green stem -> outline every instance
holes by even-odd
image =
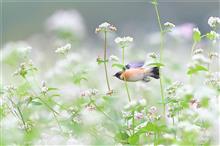
[[[19,106],[15,103],[14,103],[12,99],[11,100],[9,96],[8,100],[9,99],[11,103],[15,106],[18,112],[18,114],[15,109],[14,111],[17,116],[21,121],[24,127],[26,133],[27,131],[28,133],[28,130],[26,126],[27,126],[25,121],[24,118],[23,113],[21,111]]]
[[[108,90],[108,91],[112,91],[111,90],[108,77],[107,64],[106,62],[107,58],[107,33],[105,30],[104,35],[104,63],[105,73],[106,79]]]
[[[156,13],[157,17],[158,24],[160,29],[160,41],[161,39],[160,44],[160,62],[161,64],[163,60],[163,56],[164,42],[164,32],[161,24],[159,12],[157,6],[157,0],[155,0],[155,3],[153,3]],[[162,102],[163,106],[163,110],[164,116],[165,118],[166,112],[165,114],[166,109],[164,101],[164,93],[163,89],[162,74],[161,69],[159,70],[160,74],[160,89]]]
[[[124,80],[125,84],[125,87],[127,94],[129,102],[131,102],[131,97],[129,92],[128,85],[126,79]],[[122,49],[122,63],[125,67],[125,62],[124,64],[125,60],[125,58],[124,55],[125,57],[124,53],[125,55],[124,50],[124,46]]]
[[[129,92],[128,85],[126,79],[124,79],[124,83],[128,98],[129,102],[131,102],[131,97]],[[122,47],[122,63],[125,67],[125,54],[124,49],[126,48]],[[132,132],[134,136],[134,111],[132,111]]]

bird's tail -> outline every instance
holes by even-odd
[[[159,79],[160,77],[159,71],[159,67],[153,67],[152,69],[151,67],[150,76],[156,79]]]

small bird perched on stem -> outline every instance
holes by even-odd
[[[123,71],[121,71],[117,72],[114,76],[121,80],[127,81],[130,82],[142,81],[149,82],[150,80],[149,76],[150,77],[154,77],[152,78],[158,79],[160,78],[159,73],[159,67],[146,67],[144,66],[144,62],[134,62],[136,63],[131,63],[126,65]]]

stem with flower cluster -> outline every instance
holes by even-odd
[[[157,0],[154,0],[152,3],[156,12],[158,24],[160,29],[160,41],[161,39],[160,44],[160,63],[162,63],[163,57],[164,41],[164,32],[161,24],[159,12],[157,6]],[[165,113],[166,109],[165,110],[164,95],[163,86],[162,77],[161,70],[159,71],[160,73],[160,89],[162,101],[163,107],[164,118],[165,117]]]
[[[109,93],[111,90],[108,77],[107,64],[106,65],[107,55],[107,33],[105,30],[104,35],[104,64],[105,72],[106,80]]]

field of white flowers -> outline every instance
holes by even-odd
[[[107,20],[97,23],[97,27],[92,30],[86,30],[82,16],[75,10],[61,10],[54,13],[46,22],[46,31],[27,40],[15,42],[8,42],[1,47],[1,64],[0,113],[1,145],[182,145],[186,146],[195,145],[207,146],[212,145],[220,145],[219,138],[219,97],[220,89],[219,50],[220,43],[219,38],[220,18],[216,16],[210,16],[207,22],[211,30],[202,34],[196,24],[187,23],[175,26],[175,22],[161,21],[160,5],[156,0],[152,0],[152,6],[156,17],[153,21],[157,21],[158,32],[146,34],[145,42],[137,45],[144,48],[137,48],[136,39],[123,32],[124,36],[117,35],[118,27]],[[129,82],[120,80],[113,76],[116,72],[124,70],[125,65],[134,61],[144,61],[144,67],[160,67],[160,79],[147,78],[147,81]],[[84,38],[87,31],[93,31],[97,34],[98,39],[86,42]]]

